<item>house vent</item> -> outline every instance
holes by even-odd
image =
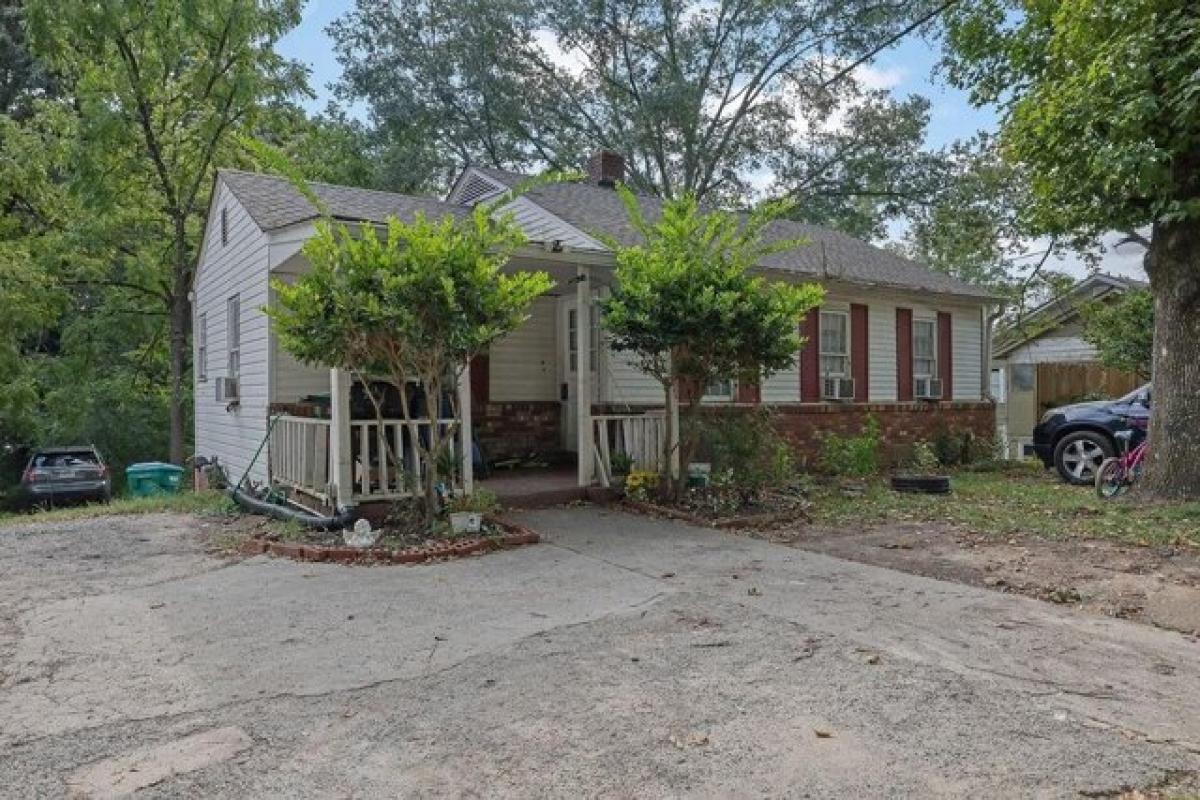
[[[458,189],[454,199],[459,205],[472,206],[485,198],[500,192],[502,187],[476,173],[467,175]]]

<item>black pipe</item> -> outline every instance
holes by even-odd
[[[305,527],[317,530],[328,531],[342,529],[352,526],[359,516],[357,507],[342,508],[335,516],[322,516],[308,511],[267,502],[249,495],[235,487],[229,493],[232,500],[247,511],[268,516],[279,520],[295,522]]]

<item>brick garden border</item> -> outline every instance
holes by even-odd
[[[518,546],[538,543],[541,537],[537,532],[503,519],[489,517],[488,521],[505,529],[505,533],[496,537],[471,537],[433,545],[396,549],[376,547],[368,548],[357,548],[344,545],[323,545],[294,542],[272,541],[259,534],[242,543],[240,550],[245,555],[266,554],[300,561],[372,564],[415,564],[464,556]]]
[[[783,522],[795,521],[798,517],[809,522],[809,515],[801,509],[709,519],[700,516],[687,511],[631,498],[627,496],[622,501],[625,506],[642,513],[655,516],[663,516],[703,527],[710,527],[720,529],[770,527]]]

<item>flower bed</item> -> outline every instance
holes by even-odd
[[[379,546],[363,548],[351,547],[335,541],[328,535],[313,534],[314,541],[284,541],[276,534],[257,534],[242,544],[241,551],[248,555],[266,554],[302,561],[377,564],[411,564],[453,558],[517,546],[537,543],[541,539],[537,532],[511,522],[489,516],[485,522],[490,534],[450,538],[428,539],[422,544],[399,547]]]
[[[623,502],[626,506],[643,513],[680,520],[696,525],[722,529],[739,528],[767,528],[798,521],[808,521],[810,517],[808,510],[809,504],[803,493],[797,490],[765,493],[753,502],[734,508],[727,504],[708,502],[710,492],[705,489],[689,489],[676,505],[664,505],[651,500],[626,496]]]

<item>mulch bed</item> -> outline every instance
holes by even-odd
[[[422,545],[394,548],[379,546],[364,548],[351,547],[344,544],[278,540],[278,534],[255,534],[241,545],[241,553],[248,555],[266,554],[303,561],[372,564],[413,564],[449,559],[540,542],[540,536],[537,532],[503,519],[488,517],[487,522],[489,527],[497,531],[494,535],[480,536],[468,536],[443,540],[428,540]]]
[[[642,513],[679,520],[698,526],[722,529],[753,528],[769,528],[799,521],[811,521],[807,511],[800,507],[794,507],[783,510],[758,511],[724,516],[708,517],[690,510],[636,499],[626,496],[623,501],[624,505]]]

